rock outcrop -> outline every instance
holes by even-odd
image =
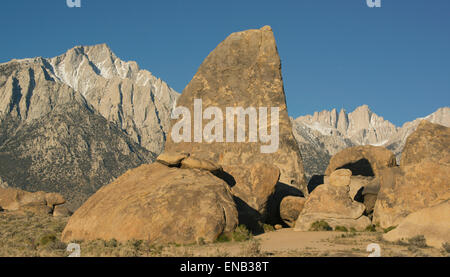
[[[231,233],[238,224],[238,214],[228,185],[208,171],[196,169],[184,169],[166,166],[160,163],[154,163],[149,165],[143,165],[126,173],[110,184],[102,188],[91,197],[73,214],[62,234],[62,241],[69,242],[75,240],[115,239],[119,241],[127,241],[133,239],[144,240],[154,243],[171,243],[188,244],[203,241],[212,243],[223,233]]]
[[[280,206],[280,215],[284,223],[290,227],[294,227],[295,223],[298,218],[298,217],[302,211],[306,201],[306,198],[302,197],[292,196],[288,196],[282,199]]]
[[[66,207],[62,206],[66,202],[62,195],[55,193],[48,193],[41,191],[32,193],[18,189],[10,188],[0,188],[0,207],[4,210],[10,212],[30,212],[34,214],[41,215],[49,215],[60,216],[56,210],[66,209],[68,214],[70,212]]]
[[[393,168],[387,169],[382,172],[380,180],[381,188],[375,206],[373,222],[381,224],[379,225],[384,228],[398,225],[405,217],[412,213],[428,207],[436,205],[446,200],[450,199],[450,165],[440,164],[428,161],[403,167]]]
[[[353,175],[372,176],[378,176],[380,170],[390,167],[396,166],[396,160],[393,153],[383,147],[379,147],[367,145],[368,146],[357,146],[348,148],[343,150],[332,157],[326,170],[325,175],[329,176],[337,169],[345,168],[351,170]]]
[[[313,190],[306,201],[302,210],[295,224],[295,231],[306,231],[310,230],[312,224],[318,221],[326,221],[331,227],[342,226],[348,228],[354,228],[357,230],[362,230],[372,223],[369,218],[363,215],[365,209],[364,205],[351,199],[349,195],[349,187],[343,186],[324,185],[326,184],[318,186],[314,191]]]
[[[450,141],[449,128],[423,121],[414,133],[408,138],[400,167],[387,169],[383,170],[380,174],[380,189],[374,211],[374,216],[373,220],[378,223],[384,228],[397,225],[407,216],[422,209],[437,205],[449,199],[450,199],[450,165],[448,156],[449,152]]]
[[[404,166],[422,162],[427,160],[432,161],[437,163],[450,164],[450,128],[437,124],[433,124],[423,119],[414,133],[409,136],[402,154],[401,165]]]
[[[450,201],[448,200],[435,206],[429,207],[410,214],[393,230],[384,235],[383,238],[389,241],[407,240],[417,236],[424,236],[426,240],[427,245],[438,248],[442,247],[444,243],[450,243]]]
[[[280,182],[300,189],[307,195],[306,183],[303,166],[297,143],[292,133],[291,123],[287,113],[281,70],[281,64],[273,33],[270,27],[266,26],[258,30],[250,30],[231,34],[228,38],[219,44],[215,50],[211,52],[201,65],[193,79],[184,90],[177,102],[177,106],[187,108],[192,116],[189,122],[188,133],[189,141],[174,142],[172,135],[168,137],[165,150],[175,152],[188,152],[194,157],[213,161],[225,168],[229,166],[263,163],[272,164],[280,169]],[[255,132],[259,132],[266,127],[268,134],[274,133],[277,127],[279,131],[279,137],[278,150],[273,153],[262,153],[261,147],[267,146],[271,142],[250,142],[250,137],[258,133],[251,132],[248,124],[250,116],[246,117],[247,123],[237,129],[245,130],[245,142],[237,142],[234,131],[233,142],[226,142],[224,134],[232,128],[227,128],[210,142],[199,139],[203,136],[202,129],[197,126],[204,126],[212,121],[201,118],[194,122],[194,104],[196,99],[202,101],[202,109],[216,107],[220,109],[224,120],[219,120],[220,124],[225,122],[226,107],[256,108],[260,120],[263,115],[258,108],[267,108],[267,126],[260,125]],[[275,119],[269,118],[273,107],[279,108],[278,124],[268,123]],[[172,129],[174,125],[178,120],[173,120]],[[194,139],[197,132],[198,138]]]

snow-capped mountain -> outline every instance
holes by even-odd
[[[42,190],[60,192],[69,200],[71,207],[75,207],[83,202],[90,194],[131,168],[153,161],[156,155],[162,151],[170,122],[170,114],[179,95],[164,82],[145,70],[140,70],[136,62],[123,62],[104,44],[92,46],[78,46],[68,50],[65,54],[52,58],[34,58],[11,61],[0,65],[0,185],[20,188],[30,191]]]
[[[383,146],[393,151],[399,160],[407,137],[415,130],[422,119],[435,123],[450,127],[450,107],[445,107],[441,108],[429,116],[405,123],[402,127],[398,127],[383,118],[372,112],[366,104],[357,108],[353,112],[349,113],[342,109],[338,114],[336,109],[329,111],[326,110],[309,115],[299,117],[293,121],[293,131],[301,149],[306,171],[310,177],[315,174],[323,174],[328,162],[327,158],[344,149],[350,146],[359,145],[366,145]]]

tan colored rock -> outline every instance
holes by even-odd
[[[61,194],[57,193],[49,193],[45,194],[45,199],[47,206],[48,206],[52,208],[55,206],[64,204],[66,202],[64,198]]]
[[[6,210],[13,211],[21,209],[24,206],[29,205],[33,206],[34,205],[40,205],[45,206],[46,204],[45,195],[47,194],[44,192],[35,192],[35,193],[24,191],[19,189],[11,188],[5,189],[0,189],[0,205]]]
[[[305,204],[307,198],[301,197],[292,196],[288,196],[282,199],[280,206],[280,214],[281,218],[285,224],[286,224],[290,227],[294,227],[295,223]]]
[[[356,201],[361,202],[363,201],[363,193],[362,193],[365,187],[370,185],[372,181],[376,178],[369,176],[351,176],[351,178],[349,186],[349,194],[352,199]]]
[[[331,173],[331,174],[327,180],[327,184],[333,185],[336,186],[349,186],[351,181],[352,171],[348,169],[339,169]]]
[[[404,149],[402,153],[401,164],[403,166],[419,163],[426,160],[433,161],[437,163],[441,163],[450,164],[450,128],[437,124],[432,123],[426,120],[422,120],[414,133],[410,135],[407,140]]]
[[[266,26],[260,29],[233,33],[216,47],[204,61],[191,81],[184,90],[177,102],[177,106],[187,107],[191,115],[191,134],[190,141],[186,142],[175,143],[171,135],[169,135],[165,146],[166,151],[185,151],[198,158],[212,161],[223,166],[248,165],[256,163],[274,164],[281,170],[280,182],[301,189],[305,195],[308,193],[304,173],[302,158],[296,141],[293,136],[291,122],[288,115],[281,71],[281,64],[274,36],[270,27]],[[245,142],[222,142],[215,140],[210,143],[203,141],[199,143],[194,141],[194,133],[202,130],[195,129],[194,119],[194,99],[202,99],[202,111],[210,107],[218,107],[222,111],[225,121],[226,107],[241,107],[245,109],[252,107],[268,107],[268,115],[272,107],[279,107],[279,141],[278,150],[273,153],[262,153],[261,147],[270,144],[259,141],[255,142],[249,142],[249,126],[245,125]],[[212,121],[203,119],[202,123],[203,127]],[[271,134],[272,126],[265,126]],[[172,128],[178,120],[172,120]],[[223,136],[225,140],[226,130],[225,127]],[[269,125],[272,119],[268,119]]]
[[[250,223],[245,218],[257,221],[263,221],[268,217],[269,202],[275,191],[280,175],[280,170],[275,165],[260,163],[254,163],[256,164],[229,166],[224,167],[224,171],[229,175],[232,181],[228,183],[232,186],[232,194],[241,201],[243,201],[242,205],[238,205],[239,213],[243,216],[240,216],[244,224],[256,225],[256,222]]]
[[[38,192],[29,192],[22,190],[13,188],[1,189],[0,187],[0,206],[4,209],[10,211],[14,211],[31,212],[37,214],[51,214],[55,205],[60,205],[65,203],[65,199],[61,195],[57,193],[48,193],[40,191]]]
[[[306,201],[304,207],[295,224],[295,231],[308,231],[314,222],[322,220],[326,221],[331,227],[342,226],[349,228],[354,228],[358,230],[362,230],[370,224],[370,219],[363,215],[365,209],[365,205],[352,200],[348,193],[350,188],[328,185],[320,185],[312,192]]]
[[[72,212],[63,205],[61,207],[61,205],[59,206],[55,206],[54,210],[53,211],[53,216],[56,217],[68,217],[72,215]]]
[[[229,187],[225,182],[206,171],[187,169],[171,168],[158,163],[143,165],[126,173],[107,186],[103,187],[79,208],[72,216],[62,234],[62,241],[67,242],[75,240],[116,239],[120,241],[127,241],[133,239],[146,240],[152,243],[174,243],[187,244],[199,241],[212,242],[216,240],[220,234],[232,232],[238,224],[238,214]]]
[[[182,160],[181,163],[181,168],[192,169],[206,170],[211,172],[215,172],[222,171],[222,167],[210,161],[196,158],[192,157],[188,157],[188,158]]]
[[[357,146],[348,148],[341,151],[332,157],[326,170],[325,175],[330,176],[336,169],[345,168],[350,169],[354,175],[373,176],[378,176],[379,171],[385,168],[396,166],[396,160],[394,154],[390,151],[382,147],[367,145],[363,146]]]
[[[383,238],[389,241],[395,241],[412,238],[416,236],[422,235],[425,237],[427,245],[439,248],[445,243],[450,243],[450,200],[449,200],[432,207],[426,208],[410,214],[393,230],[384,235]]]
[[[275,230],[279,230],[283,229],[283,226],[279,224],[278,224],[274,226]]]
[[[396,168],[391,168],[383,170],[380,175],[380,180],[381,188],[379,192],[375,207],[373,222],[381,224],[379,225],[384,228],[397,225],[410,214],[419,210],[436,205],[450,199],[450,165],[446,164],[440,164],[428,161],[425,161],[420,163]]]
[[[182,160],[183,160],[189,157],[189,154],[187,153],[166,152],[165,152],[164,152],[158,156],[156,160],[161,163],[168,166],[180,166]]]

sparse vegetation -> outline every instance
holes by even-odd
[[[264,224],[263,226],[264,232],[270,232],[275,231],[275,230],[274,226],[268,224]]]
[[[317,221],[313,223],[312,224],[310,230],[311,231],[331,231],[332,229],[326,221],[322,220],[318,221]]]
[[[261,244],[259,240],[253,239],[243,246],[241,254],[241,255],[247,257],[258,257],[262,256],[261,248]]]
[[[365,229],[366,232],[376,232],[376,226],[371,224],[372,225],[368,225]]]
[[[123,242],[112,239],[108,241],[101,240],[89,241],[72,241],[81,245],[81,257],[88,257],[188,257],[197,256],[232,257],[236,256],[249,257],[278,257],[334,256],[366,256],[365,247],[382,235],[382,231],[376,233],[368,232],[353,232],[349,231],[338,235],[330,234],[331,238],[327,242],[327,249],[320,246],[324,242],[318,242],[318,247],[311,246],[280,251],[267,249],[266,241],[252,236],[245,226],[238,226],[237,230],[227,236],[221,236],[224,243],[207,243],[200,238],[197,242],[190,245],[171,244],[159,245],[140,240],[132,240]],[[61,232],[67,222],[67,218],[57,218],[49,216],[33,216],[29,214],[14,214],[0,211],[0,256],[9,257],[64,257],[70,254],[66,250],[67,244],[60,241]],[[423,236],[396,243],[392,243],[382,240],[378,241],[383,250],[383,256],[448,256],[450,248],[450,243],[443,244],[441,249],[429,247],[424,248],[425,240]],[[329,224],[320,223],[321,229]],[[264,236],[272,236],[278,233],[264,234]]]
[[[389,227],[384,229],[383,232],[386,233],[387,233],[395,229],[397,226],[391,226]]]
[[[427,246],[425,237],[423,235],[419,235],[408,239],[409,244],[419,248],[426,248]]]
[[[233,233],[227,233],[229,234],[224,233],[219,236],[216,242],[220,243],[233,241],[238,242],[246,241],[252,238],[252,236],[251,232],[247,229],[245,225],[239,225],[234,231]]]
[[[336,226],[335,229],[335,231],[342,232],[348,232],[348,229],[344,226]]]

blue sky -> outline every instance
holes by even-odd
[[[361,104],[368,104],[372,110],[397,125],[434,112],[437,108],[450,105],[450,0],[382,0],[382,8],[368,8],[365,0],[189,0],[81,0],[82,8],[68,8],[65,0],[32,1],[28,0],[3,0],[0,7],[0,22],[2,29],[0,44],[0,63],[13,59],[38,56],[51,57],[61,54],[76,45],[89,45],[106,42],[120,59],[137,61],[139,65],[166,81],[180,93],[194,75],[204,58],[230,33],[271,24],[276,37],[281,58],[289,114],[294,117],[325,109],[344,108],[350,111]]]

